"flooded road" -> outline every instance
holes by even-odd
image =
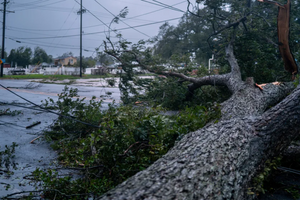
[[[12,197],[23,196],[22,192],[36,190],[33,186],[28,185],[29,180],[25,178],[37,168],[48,168],[55,165],[56,154],[44,140],[39,139],[35,140],[41,135],[43,130],[47,128],[58,116],[48,112],[44,112],[23,99],[8,91],[4,88],[0,87],[0,152],[5,150],[5,145],[10,146],[16,142],[15,153],[15,157],[10,164],[9,168],[14,174],[7,174],[5,165],[0,168],[0,199],[9,194],[16,193],[21,193]],[[58,84],[48,84],[32,83],[28,80],[0,80],[0,84],[8,88],[12,91],[26,99],[36,104],[40,105],[41,101],[51,97],[54,101],[58,99],[57,94],[60,94],[65,86]],[[120,102],[120,94],[118,88],[100,87],[95,87],[91,84],[89,87],[75,84],[67,87],[78,88],[80,97],[84,97],[88,100],[94,96],[103,101],[103,109],[106,109],[110,103],[114,100],[118,103]],[[38,121],[42,123],[28,129],[26,127],[33,124]],[[30,107],[38,110],[27,109],[23,107]],[[16,164],[15,169],[12,168],[14,162]],[[15,106],[10,105],[13,102]],[[109,98],[106,94],[110,94]]]

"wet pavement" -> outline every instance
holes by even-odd
[[[56,153],[51,149],[48,143],[43,140],[38,139],[31,143],[31,141],[35,139],[41,135],[43,130],[47,128],[58,116],[47,112],[43,112],[29,103],[1,87],[0,88],[0,151],[5,151],[5,145],[11,146],[14,141],[18,145],[15,149],[15,157],[12,161],[16,164],[16,169],[13,169],[11,164],[10,169],[14,174],[5,173],[7,169],[3,165],[0,169],[0,199],[9,194],[25,191],[36,190],[33,186],[28,185],[29,180],[25,178],[37,168],[48,168],[55,164]],[[57,94],[61,93],[64,87],[64,84],[47,84],[33,83],[29,80],[0,80],[0,84],[8,88],[15,93],[32,102],[40,105],[42,100],[46,99],[49,97],[57,101]],[[84,82],[92,83],[87,79],[76,85],[69,85],[67,87],[78,88],[80,97],[85,97],[88,101],[94,96],[96,96],[98,101],[103,100],[103,109],[107,108],[109,103],[111,103],[114,99],[118,104],[120,100],[119,88],[102,87],[91,85],[85,86]],[[30,125],[40,120],[41,123],[29,129],[25,128]],[[17,106],[24,106],[38,109],[38,110],[27,109],[27,108]],[[13,103],[17,105],[15,106],[8,105],[5,103]],[[92,80],[96,83],[99,83],[95,80]],[[109,98],[106,94],[110,94]]]

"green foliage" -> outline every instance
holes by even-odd
[[[97,57],[98,61],[102,64],[100,65],[107,66],[112,65],[114,63],[114,59],[110,56],[103,52],[99,52],[98,53],[99,49],[100,48],[96,49],[97,53]]]
[[[231,72],[224,49],[231,41],[234,46],[234,53],[239,64],[242,77],[244,80],[248,77],[254,77],[255,82],[260,83],[264,83],[278,81],[290,81],[289,75],[285,72],[283,63],[278,48],[277,39],[277,14],[278,10],[275,6],[255,1],[223,1],[219,0],[207,1],[199,1],[203,6],[194,5],[195,7],[190,6],[190,10],[193,14],[188,12],[182,16],[180,22],[177,26],[173,26],[167,23],[163,24],[160,28],[159,34],[153,39],[148,41],[139,41],[136,45],[124,39],[118,34],[119,42],[113,43],[108,37],[105,43],[105,52],[116,59],[121,63],[120,66],[125,71],[120,76],[120,82],[119,87],[121,91],[121,98],[125,104],[142,100],[150,101],[146,97],[141,97],[141,93],[146,92],[145,94],[155,98],[154,103],[173,109],[185,104],[185,100],[189,100],[192,98],[185,98],[188,83],[178,77],[177,79],[171,78],[167,81],[152,82],[148,80],[141,80],[136,77],[133,72],[133,68],[137,66],[156,74],[160,74],[170,77],[179,76],[172,74],[168,76],[171,72],[175,72],[183,74],[187,76],[200,77],[202,76],[194,72],[200,65],[206,67],[209,59],[214,54],[214,64],[218,67],[217,71],[219,74]],[[292,0],[291,22],[290,29],[290,43],[291,49],[296,59],[300,60],[298,33],[300,29],[299,17],[299,4]],[[171,86],[164,86],[165,82]]]
[[[116,79],[110,78],[112,79],[106,79],[107,84],[112,87],[115,87],[116,83]]]
[[[298,86],[300,81],[300,76],[298,75],[300,74],[296,75],[294,83],[295,87],[297,87]]]
[[[285,189],[285,191],[289,193],[293,198],[294,199],[299,199],[300,197],[300,191],[298,187],[294,186],[295,187],[292,186],[290,187]]]
[[[272,171],[277,169],[277,168],[281,163],[282,157],[275,157],[275,158],[271,160],[267,160],[265,163],[265,166],[260,173],[257,174],[252,180],[253,186],[252,188],[248,188],[248,194],[253,194],[260,193],[260,192],[264,194],[266,192],[264,186],[264,184],[268,179]]]
[[[36,64],[37,65],[43,63],[41,62],[51,63],[52,61],[52,59],[50,55],[49,57],[45,50],[39,47],[35,47],[32,61],[32,64]]]
[[[268,43],[267,39],[276,41],[277,36],[277,32],[270,27],[265,29],[270,31],[271,35],[264,38],[260,37],[263,27],[260,27],[260,29],[255,29],[250,32],[240,36],[236,43],[235,47],[238,63],[240,67],[243,80],[247,77],[254,77],[255,82],[260,83],[264,83],[277,81],[290,81],[290,76],[284,71],[284,65],[278,50],[272,43]],[[272,24],[275,26],[277,24]]]
[[[16,49],[12,49],[10,52],[9,56],[7,58],[7,63],[11,63],[13,62],[18,64],[18,66],[22,66],[25,67],[25,66],[30,64],[31,62],[32,51],[31,48],[23,46]]]
[[[4,51],[4,59],[7,59],[7,53],[8,52]],[[0,51],[2,55],[2,48],[0,48]]]
[[[247,77],[254,77],[254,80],[259,83],[264,83],[276,81],[290,81],[288,74],[285,72],[283,63],[277,45],[278,38],[277,33],[277,14],[278,10],[276,6],[256,1],[226,1],[226,7],[231,9],[224,9],[225,5],[224,1],[218,0],[204,1],[199,1],[204,5],[199,9],[196,4],[195,8],[190,7],[190,11],[195,15],[185,14],[177,26],[172,26],[167,23],[161,26],[154,49],[154,53],[161,56],[165,59],[169,59],[174,55],[182,55],[193,54],[198,64],[207,66],[207,62],[211,55],[215,54],[215,60],[221,70],[227,63],[224,49],[229,41],[234,41],[234,52],[240,66],[243,79]],[[300,28],[299,18],[300,8],[299,3],[291,0],[290,47],[292,52],[296,60],[300,60],[299,32]],[[222,29],[225,25],[233,23],[244,16],[248,17],[247,20],[229,28]],[[215,35],[213,34],[219,30],[224,30]],[[280,1],[284,4],[287,1]]]
[[[100,109],[101,107],[101,102],[95,101],[96,97],[95,96],[87,103],[85,102],[85,98],[79,98],[78,93],[78,89],[69,88],[65,86],[62,93],[58,95],[58,99],[55,103],[54,99],[48,98],[48,100],[42,101],[44,106],[52,108],[59,110],[59,114],[66,116],[71,116],[68,118],[61,116],[59,117],[57,122],[54,124],[53,129],[56,130],[63,130],[63,133],[59,135],[66,135],[70,134],[78,136],[83,136],[89,133],[90,130],[94,130],[91,127],[73,120],[72,118],[83,121],[88,122],[97,126],[99,123],[98,119],[102,117],[102,113]]]
[[[6,169],[6,171],[5,172],[9,174],[13,172],[10,171],[11,166],[14,170],[16,168],[16,164],[13,160],[14,156],[15,158],[14,152],[15,154],[15,148],[18,146],[14,141],[11,146],[9,146],[5,145],[5,150],[1,151],[0,152],[0,168],[5,167]]]
[[[82,66],[84,69],[88,67],[94,67],[96,64],[96,60],[94,58],[90,57],[83,57],[82,62]],[[78,61],[72,66],[76,67],[79,67],[80,65],[80,59],[76,60]]]
[[[190,101],[186,101],[187,88],[189,83],[180,81],[180,79],[171,77],[167,78],[163,76],[157,76],[155,79],[151,80],[146,84],[144,84],[145,91],[144,95],[139,95],[135,96],[135,101],[140,101],[149,105],[154,106],[160,106],[172,110],[184,109],[187,106],[193,106],[198,105],[207,106],[211,106],[212,102],[220,103],[227,99],[231,95],[229,91],[224,87],[202,86],[202,88],[195,91],[193,99]],[[200,68],[195,71],[196,76],[202,76],[208,72],[204,68]]]
[[[219,118],[221,114],[218,105],[208,108],[203,106],[187,107],[176,115],[161,115],[165,111],[160,109],[125,106],[117,107],[111,104],[107,110],[101,111],[101,102],[97,102],[94,98],[85,104],[84,100],[77,99],[77,89],[70,89],[66,87],[60,95],[56,102],[49,99],[43,104],[58,109],[61,114],[70,115],[79,120],[99,125],[99,129],[75,122],[70,119],[61,118],[52,126],[52,130],[47,132],[47,136],[49,140],[53,141],[52,147],[59,152],[59,162],[67,167],[79,168],[81,172],[80,178],[61,176],[58,171],[52,170],[46,170],[44,171],[37,169],[34,174],[39,182],[36,187],[42,187],[47,198],[53,198],[56,194],[56,199],[83,199],[92,195],[99,195],[115,186],[136,173],[146,168],[163,155],[173,146],[175,142],[189,132],[194,131],[202,127],[208,122]]]
[[[180,22],[176,27],[171,25],[168,23],[163,24],[160,28],[159,33],[156,38],[156,43],[154,49],[154,54],[159,55],[164,59],[169,60],[173,55],[186,56],[194,53],[196,61],[203,66],[207,66],[207,61],[211,56],[212,52],[206,40],[211,33],[211,25],[205,18],[201,18],[188,14],[184,14]],[[200,28],[204,26],[206,28]],[[201,26],[198,25],[201,24]]]
[[[183,83],[178,82],[178,79],[174,78],[164,78],[159,77],[155,80],[151,81],[151,83],[147,86],[147,90],[146,96],[141,96],[141,101],[149,101],[149,103],[154,104],[154,106],[160,105],[163,107],[170,109],[176,109],[184,107],[183,103],[185,99],[186,87],[187,85]]]
[[[43,187],[43,196],[48,199],[49,198],[63,199],[67,200],[88,199],[87,196],[93,196],[93,192],[94,194],[100,193],[104,193],[106,188],[110,188],[111,183],[108,182],[105,178],[99,179],[93,178],[95,179],[90,179],[89,177],[85,177],[80,179],[74,179],[72,175],[66,176],[60,173],[54,169],[42,170],[38,168],[32,174],[35,178],[36,183],[35,184],[36,188]],[[94,192],[97,188],[97,193]],[[103,188],[100,187],[103,186]]]
[[[7,115],[14,116],[18,115],[23,114],[20,110],[15,110],[11,111],[9,107],[8,109],[2,110],[0,110],[0,116],[3,115]]]

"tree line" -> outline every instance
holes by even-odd
[[[44,62],[47,63],[54,63],[54,59],[56,59],[51,55],[47,54],[47,53],[43,48],[39,47],[35,47],[33,51],[30,47],[22,46],[15,49],[11,49],[10,53],[5,52],[5,55],[6,63],[12,64],[12,66],[16,65],[24,67],[31,64],[32,65],[38,65]],[[103,65],[109,65],[113,63],[114,63],[113,59],[104,53],[103,52],[99,52],[98,51],[97,56],[93,57],[91,56],[87,57],[83,57],[82,63],[83,67],[83,68],[90,67],[94,67],[97,61],[98,61]],[[58,57],[67,57],[69,56],[76,57],[72,52],[68,52],[64,53],[60,56]],[[80,66],[79,57],[77,57],[77,62],[73,65],[78,68]]]

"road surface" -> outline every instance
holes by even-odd
[[[9,194],[25,191],[36,190],[33,186],[28,185],[29,180],[26,177],[37,168],[47,168],[52,167],[55,162],[56,154],[49,146],[49,144],[42,140],[37,140],[33,143],[30,142],[41,135],[42,131],[50,125],[58,116],[51,113],[34,110],[8,105],[5,103],[15,103],[16,105],[34,108],[38,108],[0,86],[0,151],[5,150],[5,145],[10,146],[14,142],[18,145],[16,148],[15,157],[10,164],[10,169],[15,173],[11,175],[5,174],[5,166],[0,167],[0,199]],[[41,104],[41,101],[46,99],[49,97],[57,101],[57,94],[61,93],[65,85],[57,84],[47,84],[33,83],[28,80],[0,80],[0,84],[8,88],[12,91],[26,99],[36,104]],[[88,86],[82,86],[77,84],[75,85],[69,85],[67,87],[78,88],[78,94],[83,98],[84,96],[88,100],[94,96],[103,101],[103,109],[107,108],[109,103],[111,103],[114,99],[118,104],[120,100],[120,94],[118,88],[93,87],[93,85]],[[41,123],[27,130],[26,127],[40,120]],[[2,114],[5,112],[9,113],[10,111],[14,111],[12,115]],[[12,168],[14,162],[16,165],[16,169]],[[89,82],[88,78],[85,82]],[[108,98],[107,94],[111,94]],[[12,197],[19,197],[17,195]]]

